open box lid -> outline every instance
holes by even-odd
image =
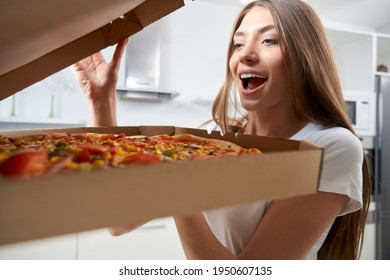
[[[184,5],[184,0],[86,0],[82,1],[74,0],[37,0],[33,1],[13,0],[3,0],[0,4],[0,16],[2,23],[0,27],[0,100],[4,99],[18,91],[39,81],[108,46],[113,45],[139,31],[148,25],[176,10]]]

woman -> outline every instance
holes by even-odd
[[[319,19],[308,5],[299,0],[261,0],[248,4],[240,13],[234,26],[228,51],[228,61],[225,81],[213,105],[213,120],[221,131],[237,131],[250,134],[310,141],[324,148],[323,170],[318,193],[304,196],[260,202],[195,213],[174,218],[186,256],[191,259],[357,259],[360,252],[370,197],[369,171],[360,141],[355,135],[345,111],[343,96],[336,69],[325,33]],[[126,42],[120,42],[111,63],[106,64],[99,53],[76,64],[75,69],[91,105],[95,125],[115,125],[115,86],[120,58]],[[109,229],[114,236],[133,230],[137,225],[113,227]],[[244,116],[239,115],[239,106],[247,112]],[[104,80],[97,80],[98,73],[103,73]],[[234,94],[239,91],[240,104]],[[236,115],[229,116],[232,107]]]

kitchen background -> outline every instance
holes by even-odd
[[[118,92],[118,125],[170,125],[196,127],[211,117],[212,101],[224,80],[226,51],[233,21],[245,1],[233,0],[186,0],[186,6],[135,35],[129,44],[121,68],[118,88],[131,90]],[[322,18],[334,50],[343,86],[347,99],[356,100],[363,98],[365,107],[362,127],[357,127],[360,136],[367,137],[369,143],[367,151],[372,151],[376,129],[376,98],[375,75],[390,76],[385,68],[390,66],[390,20],[387,13],[390,9],[390,0],[307,0]],[[183,259],[184,255],[172,219],[166,218],[153,221],[132,233],[119,237],[111,237],[104,229],[9,245],[0,246],[0,259]],[[0,130],[46,127],[88,126],[90,121],[87,104],[71,70],[67,68],[27,88],[0,102]],[[367,235],[362,259],[378,259],[376,221],[374,213],[367,225]],[[109,60],[113,51],[112,47],[102,51]],[[382,65],[381,72],[377,72],[377,65]],[[374,200],[373,211],[376,204]]]

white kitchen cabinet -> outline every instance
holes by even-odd
[[[346,29],[343,27],[338,28],[333,25],[326,29],[331,46],[333,50],[335,59],[343,89],[349,91],[374,92],[375,88],[374,77],[377,71],[377,65],[385,65],[390,70],[390,34],[378,33],[374,31],[370,31],[355,29]]]
[[[184,260],[185,256],[172,218],[164,218],[152,221],[130,233],[117,237],[111,236],[105,228],[96,230],[30,241],[4,245],[0,245],[0,260],[74,260],[78,259],[87,260],[155,260],[159,259],[176,260]]]
[[[71,234],[69,235],[59,236],[55,237],[11,244],[4,245],[0,245],[0,260],[68,260],[77,259],[77,234]]]
[[[377,41],[377,52],[376,57],[377,65],[383,65],[387,67],[388,71],[390,71],[390,34],[386,35],[387,34],[381,34],[376,37]]]
[[[371,92],[374,91],[373,75],[372,74],[374,62],[373,57],[373,36],[366,33],[348,31],[333,29],[327,29],[328,36],[333,50],[342,86],[344,90],[354,90]]]
[[[0,117],[0,130],[18,130],[29,129],[52,128],[59,128],[78,127],[85,126],[86,122],[82,121],[69,119],[69,120],[65,119],[55,118],[31,118],[9,117]]]
[[[165,218],[152,221],[136,230],[130,233],[115,237],[111,236],[106,229],[103,229],[80,233],[78,241],[78,259],[96,260],[107,259],[120,260],[124,259],[131,260],[155,260],[162,259],[175,260],[186,259],[172,218]]]

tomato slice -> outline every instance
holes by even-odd
[[[23,177],[27,177],[36,176],[41,174],[45,171],[45,167],[48,161],[48,154],[46,150],[40,149],[42,150],[30,149],[25,149],[17,152],[10,156],[10,157],[0,164],[0,174],[7,176]]]
[[[99,140],[103,140],[101,141],[108,140],[114,140],[116,139],[116,135],[112,134],[103,134],[105,135],[101,135],[99,138]]]
[[[162,162],[161,158],[158,156],[140,152],[127,156],[123,161],[129,164],[137,163],[142,164],[150,164],[155,163]]]
[[[129,143],[130,144],[131,144],[137,147],[138,147],[142,148],[147,146],[148,145],[144,142],[139,141],[135,140]]]
[[[188,158],[193,159],[205,159],[209,156],[207,154],[203,153],[195,153],[193,154]]]
[[[87,150],[83,150],[77,155],[76,162],[89,162],[91,161],[90,152]]]
[[[117,138],[115,139],[126,139],[126,134],[122,133],[121,133],[115,137]]]
[[[80,148],[85,151],[88,151],[89,153],[96,154],[103,154],[106,150],[104,146],[96,144],[90,143],[87,143],[80,145]]]

